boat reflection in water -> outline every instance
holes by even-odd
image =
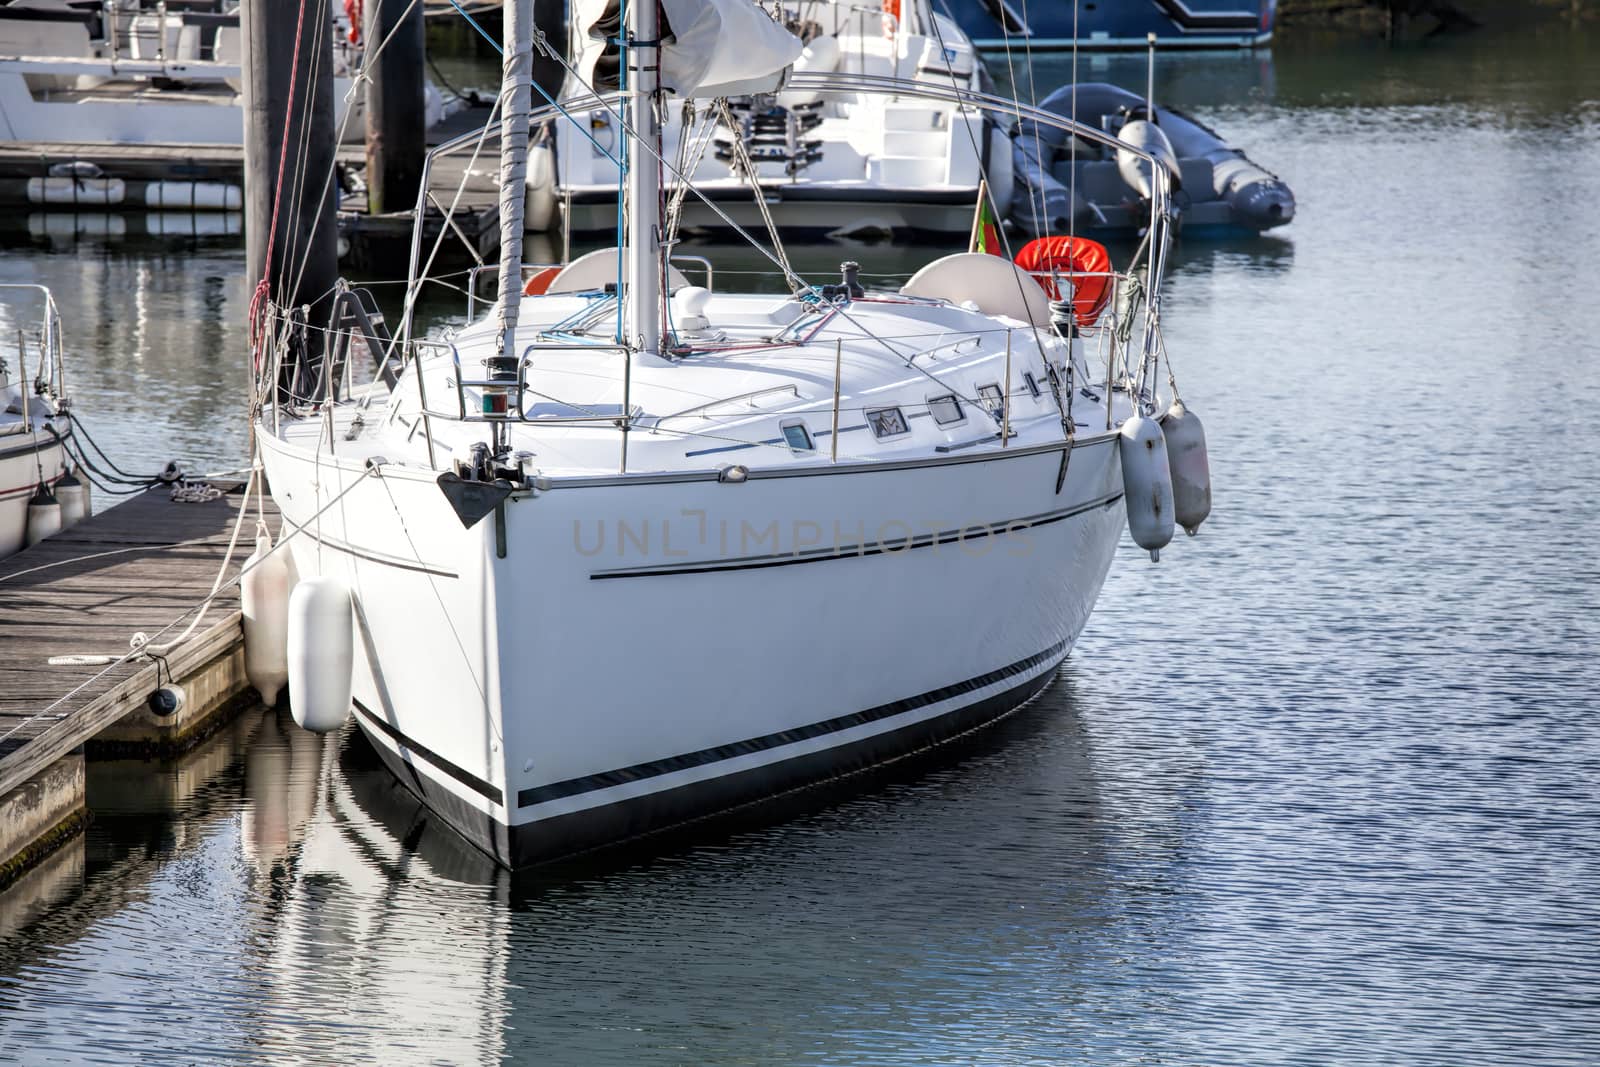
[[[812,792],[761,818],[705,825],[671,847],[510,874],[464,842],[395,779],[355,732],[303,749],[286,717],[246,766],[251,830],[242,837],[255,875],[272,883],[251,893],[264,987],[270,990],[254,1040],[271,1056],[477,1063],[537,1051],[548,1062],[639,1062],[659,1058],[664,1049],[692,1049],[704,1060],[740,1059],[847,1058],[880,1038],[916,1044],[932,1018],[963,1016],[1000,1060],[1025,1051],[1002,1040],[1023,1014],[1080,998],[1135,947],[1123,942],[1135,929],[1114,916],[1148,911],[1147,895],[1168,892],[1162,872],[1121,888],[1107,881],[1111,848],[1093,768],[1091,739],[1071,707],[1072,681],[1064,677],[1041,708],[915,762],[883,769],[824,800]],[[1019,853],[1057,857],[1073,874],[1030,889],[1026,907],[1050,914],[1048,945],[1018,919],[1009,872]],[[986,989],[950,981],[945,962],[966,957],[981,942]],[[756,944],[768,965],[758,982],[740,980]],[[914,895],[894,875],[920,863],[924,868]]]
[[[1026,1017],[1085,1003],[1155,936],[1147,921],[1180,876],[1175,859],[1188,847],[1179,813],[1194,769],[1165,764],[1132,796],[1105,795],[1096,772],[1095,735],[1075,708],[1080,698],[1069,670],[1036,708],[937,752],[882,769],[842,790],[790,798],[786,809],[700,827],[652,850],[511,875],[464,841],[387,771],[357,731],[317,738],[295,728],[286,712],[248,711],[187,761],[93,765],[96,817],[84,850],[63,852],[51,885],[24,908],[15,895],[1,896],[0,1060],[15,1047],[70,1058],[85,1033],[129,1062],[156,1044],[198,1062],[487,1062],[536,1056],[553,1063],[680,1061],[673,1051],[694,1048],[696,1060],[858,1060],[864,1048],[920,1048],[933,1032],[945,1048],[1012,1062],[1028,1054]],[[4,1021],[48,1014],[54,1027],[7,1032]],[[982,969],[983,981],[952,980],[950,967]],[[1017,869],[1060,872],[1018,887]],[[939,1021],[961,1018],[959,1034]],[[918,870],[914,892],[902,873]]]
[[[271,717],[246,757],[239,843],[255,885],[245,898],[254,915],[261,991],[259,1046],[273,1060],[290,1060],[313,1047],[318,1062],[489,1062],[503,1054],[508,914],[504,876],[493,863],[435,820],[384,768],[357,733],[317,736],[298,729],[285,712]]]

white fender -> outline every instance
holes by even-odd
[[[543,232],[551,229],[558,207],[553,150],[547,144],[529,148],[527,164],[524,215],[524,229],[530,232]]]
[[[63,529],[69,528],[89,516],[89,498],[87,486],[69,471],[56,484],[55,495],[61,507],[61,520]]]
[[[1188,411],[1181,400],[1175,400],[1166,414],[1163,424],[1171,475],[1175,521],[1192,538],[1211,511],[1211,485],[1204,431],[1199,417]]]
[[[45,484],[41,483],[28,502],[25,532],[25,545],[31,546],[61,530],[63,522],[61,505]]]
[[[1120,140],[1155,157],[1169,171],[1170,189],[1175,190],[1181,185],[1181,175],[1174,150],[1166,135],[1158,126],[1143,119],[1135,119],[1124,124],[1117,135]],[[1123,179],[1139,196],[1148,199],[1152,196],[1153,184],[1149,163],[1120,146],[1117,152],[1117,164],[1119,173]]]
[[[288,677],[292,715],[303,729],[325,734],[339,728],[346,720],[351,709],[353,669],[353,626],[351,593],[344,583],[332,577],[316,576],[301,580],[289,597],[287,639]]]
[[[288,680],[288,618],[291,578],[285,551],[275,552],[271,535],[263,530],[257,537],[255,552],[245,563],[241,583],[245,668],[247,679],[268,706],[274,705]]]
[[[1120,433],[1120,449],[1128,524],[1134,541],[1142,548],[1149,550],[1153,561],[1159,560],[1159,550],[1169,544],[1174,533],[1173,492],[1165,439],[1160,425],[1155,419],[1135,414],[1123,423]]]

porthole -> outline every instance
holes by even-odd
[[[1036,399],[1041,396],[1041,389],[1031,372],[1024,372],[1023,379],[1025,386],[1032,397]]]
[[[998,384],[990,384],[978,386],[978,397],[981,404],[995,419],[1003,419],[1004,395]]]
[[[954,394],[947,394],[942,396],[933,397],[928,400],[928,409],[934,420],[938,425],[943,426],[961,422],[965,416],[959,400]]]
[[[891,407],[870,410],[865,413],[865,418],[875,437],[881,439],[893,437],[909,433],[909,428],[901,409],[897,407]]]
[[[814,442],[805,423],[796,420],[782,422],[781,428],[785,441],[793,452],[810,452],[815,450]]]

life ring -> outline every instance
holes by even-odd
[[[551,282],[560,274],[562,267],[544,267],[530,276],[523,289],[523,296],[536,296],[545,295]]]
[[[1014,263],[1035,278],[1053,301],[1061,299],[1055,280],[1059,276],[1071,284],[1077,326],[1091,327],[1102,313],[1111,293],[1112,263],[1105,245],[1082,237],[1057,236],[1033,239],[1018,252]]]
[[[901,0],[881,0],[881,19],[883,36],[893,39],[897,34],[901,15]]]

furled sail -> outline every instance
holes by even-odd
[[[705,98],[778,90],[786,80],[789,69],[803,49],[803,43],[751,0],[660,0],[662,45],[659,77],[662,88],[679,96]],[[570,50],[577,75],[583,84],[569,84],[565,89],[568,96],[584,95],[590,88],[603,93],[619,89],[619,50],[613,42],[622,34],[620,0],[571,0]]]

